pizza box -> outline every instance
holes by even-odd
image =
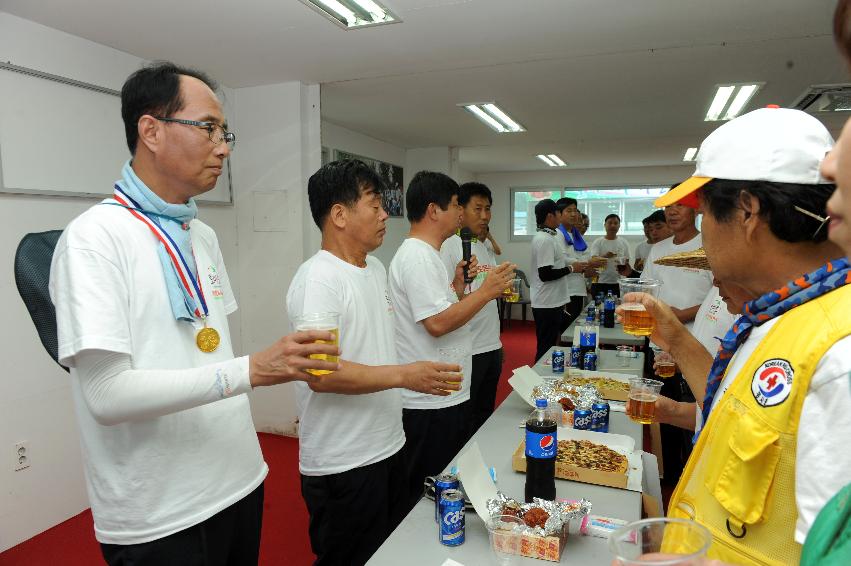
[[[604,445],[627,457],[627,474],[612,472],[593,470],[556,461],[555,472],[556,478],[641,492],[642,488],[643,467],[641,452],[635,449],[635,441],[631,437],[612,433],[603,433],[559,427],[557,433],[557,439],[562,440],[588,440],[597,444]],[[524,438],[512,456],[512,468],[516,471],[526,473],[525,442]]]
[[[497,489],[488,471],[480,452],[477,442],[473,441],[470,445],[458,458],[457,463],[459,478],[463,483],[465,492],[482,521],[486,525],[490,518],[486,505],[486,500],[497,498]],[[504,542],[511,545],[510,549],[513,553],[528,557],[555,562],[559,562],[567,540],[568,529],[566,525],[559,535],[545,536],[523,535],[520,540],[514,539]]]
[[[579,370],[573,368],[568,368],[564,376],[571,377],[581,377],[603,379],[609,379],[624,383],[628,385],[630,379],[639,376],[626,374],[609,372]],[[627,402],[629,397],[628,390],[598,385],[596,387],[603,398],[609,400],[622,401]]]

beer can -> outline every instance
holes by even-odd
[[[563,373],[565,368],[565,353],[560,349],[555,349],[552,354],[552,371],[555,373]]]
[[[592,411],[589,409],[584,409],[576,408],[574,411],[574,421],[573,428],[580,430],[591,430],[592,426]]]
[[[581,367],[580,359],[581,353],[581,347],[577,346],[572,346],[570,352],[570,358],[569,367],[580,369]]]
[[[592,352],[586,352],[583,359],[583,369],[590,371],[596,371],[597,367],[597,354]]]
[[[442,492],[439,504],[440,513],[439,530],[439,539],[442,544],[448,546],[459,546],[464,543],[465,537],[464,496],[458,489],[447,489]]]
[[[599,432],[608,432],[610,407],[608,402],[604,401],[597,401],[591,405],[592,419],[591,430]]]
[[[435,520],[437,523],[440,519],[440,501],[442,492],[451,489],[459,489],[460,485],[460,482],[456,474],[450,473],[444,473],[434,477],[434,490],[435,512]]]

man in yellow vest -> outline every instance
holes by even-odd
[[[851,372],[851,285],[851,270],[842,250],[828,241],[823,211],[834,187],[819,175],[819,166],[833,141],[821,122],[800,111],[775,108],[755,110],[720,127],[704,141],[698,155],[695,175],[656,201],[656,205],[686,204],[703,213],[703,241],[715,278],[739,287],[757,299],[747,302],[742,315],[723,338],[707,379],[705,399],[697,405],[695,447],[669,505],[669,516],[695,519],[713,534],[710,557],[738,564],[782,565],[799,562],[801,546],[817,513],[834,493],[851,480],[851,452],[845,445],[851,426],[851,394],[846,376]],[[677,553],[679,541],[666,539],[664,551]],[[679,411],[694,411],[694,404]]]

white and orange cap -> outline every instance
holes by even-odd
[[[811,115],[799,110],[779,108],[775,104],[743,115],[728,122],[718,128],[703,141],[697,155],[695,174],[657,199],[654,204],[659,208],[678,203],[694,208],[698,207],[697,190],[713,179],[809,184],[829,183],[820,175],[820,164],[833,146],[834,140],[823,124]]]

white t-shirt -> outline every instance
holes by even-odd
[[[474,355],[501,349],[499,316],[497,302],[495,298],[482,308],[468,323],[472,335],[473,345],[472,351]],[[487,240],[483,243],[474,238],[471,245],[471,253],[477,257],[479,272],[474,280],[470,285],[470,292],[478,290],[481,286],[488,272],[497,266],[497,262],[493,253],[493,249]],[[460,236],[454,234],[441,245],[440,255],[451,281],[454,276],[456,266],[463,258],[462,242]]]
[[[544,282],[539,278],[538,268],[547,266],[551,266],[556,269],[560,269],[566,267],[566,259],[556,237],[545,231],[537,231],[532,240],[531,249],[530,297],[532,308],[548,308],[561,307],[569,301],[568,288],[564,277],[552,281]]]
[[[719,338],[723,338],[738,317],[730,314],[719,293],[718,288],[713,286],[701,305],[695,317],[692,334],[707,350],[714,357],[717,352],[719,344]]]
[[[615,237],[612,241],[604,237],[599,237],[590,246],[591,255],[604,257],[607,253],[613,253],[614,257],[609,258],[605,269],[600,272],[598,279],[598,283],[613,284],[618,283],[620,275],[617,271],[617,258],[622,257],[629,258],[629,246],[627,242],[621,238]]]
[[[835,343],[818,362],[802,407],[797,439],[795,486],[797,513],[795,541],[802,544],[817,515],[831,497],[851,481],[851,452],[847,448],[847,439],[851,426],[851,337],[846,337]],[[711,406],[714,411],[719,402],[761,341],[782,315],[752,330],[748,338],[740,347],[730,362],[728,369]],[[696,423],[698,431],[702,426],[702,418],[698,410]],[[829,465],[818,465],[828,461]]]
[[[365,268],[359,268],[322,249],[300,266],[291,283],[286,298],[289,317],[292,321],[306,313],[340,312],[339,339],[342,359],[369,366],[396,365],[394,311],[389,297],[385,267],[377,258],[367,255]],[[300,473],[310,476],[331,475],[378,462],[396,453],[405,443],[402,425],[401,391],[397,388],[366,394],[353,395],[313,392],[305,382],[295,382],[299,420],[299,451]]]
[[[558,243],[558,247],[564,255],[565,261],[565,265],[571,265],[576,262],[585,261],[590,257],[589,248],[582,252],[577,252],[572,244],[568,244],[560,230],[557,230],[554,237]],[[580,273],[572,273],[564,277],[567,285],[569,297],[576,296],[586,296],[587,292],[584,274]]]
[[[644,270],[642,274],[642,279],[654,279],[663,281],[659,293],[659,298],[670,306],[680,309],[690,308],[701,304],[713,285],[711,272],[707,270],[679,267],[655,265],[654,260],[671,254],[696,250],[702,246],[702,236],[698,233],[695,237],[684,243],[677,245],[673,244],[673,236],[654,244],[646,261]],[[695,321],[690,321],[684,325],[691,331]]]
[[[247,398],[244,394],[154,418],[106,426],[98,424],[85,402],[75,364],[75,356],[88,349],[130,354],[132,369],[186,370],[233,358],[227,316],[237,308],[214,231],[196,219],[190,223],[191,241],[200,276],[200,284],[209,308],[209,325],[218,331],[222,342],[212,354],[199,351],[194,338],[201,324],[174,320],[158,253],[158,242],[147,226],[119,207],[97,204],[71,222],[58,242],[51,267],[50,294],[56,307],[59,361],[71,368],[72,395],[80,430],[88,493],[94,518],[96,539],[105,544],[137,544],[159,539],[199,523],[250,494],[264,480],[268,470],[261,453]]]
[[[639,260],[644,260],[646,265],[646,260],[649,255],[651,249],[653,245],[647,242],[648,241],[644,241],[637,244],[634,251],[633,255],[632,266],[635,270],[642,271],[637,269],[636,265]]]
[[[472,337],[468,323],[438,338],[429,334],[422,321],[442,312],[458,301],[454,289],[449,282],[449,276],[437,250],[425,241],[409,237],[400,246],[391,262],[389,272],[389,286],[390,296],[396,312],[396,347],[399,363],[404,364],[419,361],[440,361],[439,349],[443,347],[459,348],[466,353],[461,364],[463,375],[462,389],[447,396],[439,396],[402,390],[403,407],[407,409],[438,409],[454,406],[468,400],[470,396],[470,376],[472,365]]]

